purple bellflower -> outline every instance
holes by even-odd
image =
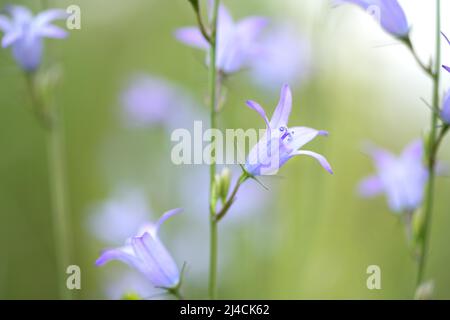
[[[410,29],[405,13],[400,5],[397,0],[338,0],[337,3],[351,3],[359,6],[368,12],[376,16],[376,20],[377,19],[384,30],[393,35],[401,38],[406,37],[409,33]]]
[[[292,107],[292,96],[291,91],[288,85],[283,85],[279,102],[270,121],[269,121],[263,108],[257,103],[253,101],[247,101],[248,106],[259,113],[266,123],[267,129],[264,135],[250,152],[245,165],[245,170],[250,174],[255,176],[275,174],[288,160],[297,155],[306,155],[315,158],[328,172],[332,173],[331,167],[327,160],[321,155],[311,151],[298,150],[318,136],[328,136],[327,132],[305,127],[295,127],[289,128],[287,126]]]
[[[441,119],[448,125],[450,125],[450,90],[448,90],[445,95],[443,101],[443,106],[441,112]]]
[[[216,63],[218,69],[227,74],[234,73],[247,66],[258,52],[257,40],[260,34],[267,24],[267,19],[260,17],[248,17],[235,24],[228,10],[222,4],[219,9],[217,32],[217,59]],[[186,27],[177,30],[174,35],[178,40],[187,45],[204,50],[209,50],[209,43],[202,35],[198,27]]]
[[[377,171],[375,175],[368,177],[361,182],[359,186],[359,193],[364,197],[372,197],[382,193],[386,195],[390,209],[396,213],[409,212],[418,208],[422,204],[424,187],[428,179],[428,173],[423,163],[423,145],[422,141],[418,140],[413,142],[406,147],[401,155],[397,157],[389,152],[378,148],[371,148],[371,154]]]
[[[43,37],[61,39],[67,37],[67,32],[60,28],[51,24],[54,20],[67,18],[67,14],[64,10],[56,9],[52,9],[44,11],[34,16],[30,10],[25,7],[15,5],[6,7],[6,11],[11,16],[0,15],[0,30],[4,32],[2,43],[3,48],[11,47],[14,58],[23,70],[30,72],[35,71],[41,63],[43,52]]]
[[[112,260],[118,260],[127,264],[141,273],[157,288],[170,289],[176,288],[180,282],[180,273],[176,264],[172,257],[158,237],[158,232],[161,225],[169,218],[181,212],[181,209],[173,209],[163,214],[156,224],[150,223],[143,226],[136,236],[128,240],[126,245],[122,247],[104,251],[96,262],[96,266],[101,266]]]
[[[450,46],[450,40],[443,32],[442,34]],[[450,67],[445,65],[443,65],[443,68],[449,72],[450,72]]]

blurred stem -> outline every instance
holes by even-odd
[[[436,163],[436,158],[439,148],[440,143],[447,130],[445,127],[440,131],[439,136],[437,131],[438,127],[439,115],[434,111],[431,116],[431,128],[427,143],[427,160],[426,158],[429,177],[425,190],[424,209],[424,224],[420,235],[418,247],[418,269],[416,285],[416,289],[422,284],[424,276],[425,269],[428,250],[429,235],[430,231],[432,216],[434,198],[435,180],[436,175],[435,171]],[[433,106],[434,110],[439,110],[439,99],[440,77],[441,60],[440,37],[440,24],[440,0],[436,0],[436,49],[435,68],[433,76]]]
[[[218,252],[216,209],[216,196],[214,192],[214,181],[216,173],[215,144],[215,139],[213,135],[211,143],[214,153],[212,156],[210,168],[210,218],[210,263],[209,286],[209,295],[210,299],[216,299],[217,295],[217,258]],[[217,25],[219,4],[220,0],[213,0],[213,11],[211,24],[210,45],[209,73],[210,115],[210,123],[211,129],[215,129],[217,125],[216,121],[217,89],[216,51],[217,43]]]
[[[56,108],[51,108],[46,106],[43,100],[39,95],[36,86],[35,73],[27,73],[27,79],[28,87],[33,106],[34,113],[42,126],[45,130],[47,140],[48,150],[49,177],[51,193],[52,209],[52,217],[54,233],[54,244],[56,252],[57,266],[57,279],[60,296],[61,299],[70,299],[71,295],[66,286],[66,269],[69,264],[70,250],[69,252],[68,217],[66,203],[66,193],[65,191],[66,183],[64,163],[64,144],[63,133],[59,116]]]

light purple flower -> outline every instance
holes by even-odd
[[[216,62],[217,68],[226,73],[233,73],[238,71],[249,64],[252,58],[258,53],[257,42],[259,36],[261,32],[267,24],[267,19],[260,17],[248,17],[236,23],[233,20],[228,10],[222,4],[219,9],[217,32],[217,55]],[[209,43],[202,35],[198,27],[186,27],[177,30],[174,35],[178,40],[190,46],[208,51],[209,49]]]
[[[450,40],[443,32],[442,34],[450,46]],[[450,72],[450,67],[445,65],[443,65],[443,68],[449,72]]]
[[[127,241],[125,246],[118,248],[104,251],[96,262],[96,266],[101,266],[112,260],[118,260],[123,262],[142,273],[155,287],[169,289],[175,288],[179,285],[180,279],[180,274],[177,265],[168,251],[159,239],[158,232],[161,225],[169,218],[181,212],[181,209],[174,209],[164,213],[157,223],[150,223],[143,226],[137,236],[133,237]]]
[[[376,169],[376,174],[365,179],[359,184],[359,193],[364,197],[372,197],[382,193],[386,195],[390,209],[398,213],[415,210],[421,205],[423,198],[423,193],[424,187],[428,179],[428,173],[423,163],[423,141],[417,140],[408,145],[404,150],[402,154],[398,157],[387,151],[376,148],[371,148],[371,153]]]
[[[310,45],[308,41],[295,31],[292,27],[284,26],[278,26],[273,30],[262,38],[260,45],[260,51],[253,61],[251,67],[251,76],[254,81],[266,89],[277,88],[286,83],[295,84],[305,79],[310,72],[311,58]]]
[[[410,29],[405,13],[400,5],[397,0],[338,0],[337,3],[342,3],[346,2],[355,4],[359,6],[372,14],[376,15],[376,19],[378,19],[381,26],[389,33],[395,36],[400,37],[406,37],[409,33]]]
[[[34,16],[30,10],[25,7],[15,5],[6,7],[6,11],[11,16],[0,15],[0,28],[4,33],[2,44],[2,48],[12,47],[13,56],[17,62],[25,71],[30,72],[35,71],[41,63],[43,51],[43,37],[61,39],[67,37],[67,32],[60,28],[51,24],[55,20],[67,18],[67,14],[64,10],[56,9],[52,9],[44,11]]]
[[[443,103],[443,105],[441,113],[441,117],[444,122],[449,125],[450,125],[450,90],[448,90],[444,96]]]
[[[245,165],[246,172],[256,176],[273,174],[291,158],[298,155],[307,155],[316,159],[328,172],[332,173],[331,167],[327,160],[321,155],[311,151],[298,150],[303,146],[318,136],[328,136],[327,132],[305,127],[296,127],[288,128],[288,121],[292,107],[292,97],[291,90],[287,84],[282,87],[280,99],[271,120],[269,121],[263,108],[257,103],[253,101],[247,101],[248,106],[259,113],[266,123],[267,128],[266,132],[259,142],[254,146],[250,152]]]
[[[176,128],[182,127],[184,123],[193,121],[203,119],[203,115],[197,113],[195,100],[184,89],[169,81],[153,75],[141,74],[133,75],[121,94],[120,99],[122,110],[122,115],[127,125],[133,127],[150,127],[159,125],[164,127],[171,131]]]

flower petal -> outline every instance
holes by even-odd
[[[55,20],[58,20],[67,19],[69,16],[67,12],[61,9],[51,9],[42,12],[36,15],[33,22],[33,26],[37,28],[43,27],[51,22]]]
[[[22,34],[21,30],[13,30],[5,34],[2,40],[2,47],[5,48],[6,48],[13,44],[22,36]]]
[[[11,22],[8,17],[4,16],[5,15],[0,15],[0,30],[1,30],[6,33],[10,31],[12,29],[12,25]]]
[[[280,98],[279,102],[275,110],[271,120],[270,125],[272,129],[277,129],[280,127],[286,127],[287,125],[290,114],[292,107],[292,94],[289,85],[285,84],[281,89]]]
[[[184,27],[186,28],[181,28],[175,31],[175,37],[181,42],[187,45],[197,48],[205,50],[207,50],[209,47],[207,40],[205,39],[200,31],[197,27]]]
[[[155,234],[157,234],[158,233],[161,226],[165,221],[174,216],[178,214],[182,213],[183,209],[179,208],[178,208],[167,211],[163,214],[158,221],[155,226],[156,230]]]
[[[14,21],[14,23],[18,25],[22,25],[28,22],[31,22],[33,15],[31,11],[27,8],[23,6],[15,5],[7,5],[5,9],[12,17],[12,21]]]
[[[101,256],[97,260],[95,264],[97,266],[101,266],[113,260],[117,260],[125,263],[131,266],[136,268],[139,264],[139,260],[133,255],[133,252],[130,246],[125,246],[125,247],[106,250],[102,252]]]
[[[149,233],[145,233],[142,237],[137,237],[132,239],[132,246],[137,256],[142,260],[146,270],[145,274],[156,287],[171,288],[176,286],[179,281],[179,274],[178,269],[173,259],[160,241],[152,237]]]
[[[361,181],[361,182],[358,187],[358,193],[363,197],[373,197],[383,192],[383,186],[382,182],[379,178],[378,176],[370,176]]]
[[[448,66],[443,65],[443,67],[446,71],[450,72],[450,67]]]
[[[331,174],[333,174],[333,170],[332,170],[331,166],[325,157],[317,153],[311,151],[301,150],[302,151],[297,151],[291,154],[294,156],[297,155],[306,155],[312,157],[318,161],[322,167],[326,170]]]
[[[246,102],[247,106],[248,106],[257,112],[264,120],[266,124],[268,129],[270,128],[270,124],[264,109],[256,102],[251,100],[249,100]]]
[[[448,43],[450,46],[450,40],[442,31],[441,33],[445,39]]]
[[[46,25],[36,30],[36,35],[43,37],[51,38],[62,39],[66,38],[68,36],[68,32],[61,28],[53,25]]]
[[[258,17],[254,16],[256,17],[248,17],[240,21],[237,26],[238,33],[241,39],[246,39],[247,41],[251,41],[260,35],[260,34],[267,25],[268,24],[268,20],[266,18],[262,17]]]
[[[328,132],[326,131],[320,131],[312,128],[306,127],[291,127],[293,128],[289,128],[290,133],[292,137],[292,141],[290,142],[289,143],[289,147],[293,150],[297,150],[299,149],[314,139],[318,136],[328,136]]]
[[[402,154],[402,158],[405,160],[409,159],[415,161],[419,162],[422,160],[424,153],[422,140],[419,139],[412,142],[408,145],[405,148]]]

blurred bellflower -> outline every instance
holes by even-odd
[[[11,16],[0,15],[0,30],[4,32],[2,43],[2,48],[12,47],[12,51],[14,58],[23,70],[30,72],[35,71],[41,63],[43,51],[43,37],[61,39],[67,37],[67,32],[60,28],[51,24],[54,20],[67,18],[67,14],[64,10],[56,9],[52,9],[44,11],[34,16],[30,10],[25,7],[15,5],[13,6],[7,6],[5,11]]]
[[[306,78],[310,71],[311,58],[310,45],[308,41],[296,32],[292,27],[286,26],[277,26],[275,29],[265,35],[261,40],[259,54],[256,56],[251,65],[251,76],[255,83],[269,90],[275,87],[279,87],[285,83],[296,84]]]
[[[400,5],[397,0],[335,0],[336,3],[351,3],[359,6],[368,12],[376,16],[376,18],[384,30],[393,35],[397,37],[402,38],[406,37],[409,33],[410,29],[405,13]]]
[[[409,212],[413,211],[419,207],[422,203],[424,187],[428,179],[428,173],[423,163],[423,142],[419,140],[413,142],[406,147],[401,155],[397,157],[388,151],[376,148],[371,148],[370,152],[376,168],[376,174],[365,179],[359,184],[359,193],[364,197],[372,197],[382,193],[386,195],[390,209],[396,213]]]
[[[227,74],[234,73],[247,66],[258,53],[257,41],[260,34],[267,24],[267,20],[262,17],[248,17],[236,23],[233,20],[228,10],[222,4],[219,9],[217,31],[217,54],[216,63],[219,70]],[[186,27],[177,30],[174,35],[178,40],[190,46],[204,50],[209,50],[209,44],[202,34],[198,27]]]
[[[96,262],[96,266],[101,266],[112,260],[118,260],[123,262],[140,272],[156,287],[170,290],[175,289],[180,285],[180,273],[176,264],[172,257],[160,240],[158,236],[159,229],[164,222],[171,217],[181,212],[181,209],[173,209],[163,214],[157,223],[150,223],[143,226],[137,236],[133,237],[127,241],[126,245],[122,247],[104,251]]]
[[[450,46],[450,40],[443,32],[442,34]],[[443,68],[449,72],[450,72],[450,67],[445,65],[443,65]]]
[[[318,136],[328,136],[327,132],[305,127],[296,127],[288,128],[287,124],[292,108],[292,96],[291,91],[288,85],[283,85],[279,102],[270,121],[269,121],[263,108],[257,103],[253,101],[247,101],[247,105],[258,113],[265,121],[267,128],[266,132],[259,142],[254,146],[250,152],[245,165],[245,170],[251,175],[255,176],[273,174],[291,158],[298,155],[306,155],[315,158],[328,172],[333,173],[330,165],[326,159],[321,155],[311,151],[298,150]]]

